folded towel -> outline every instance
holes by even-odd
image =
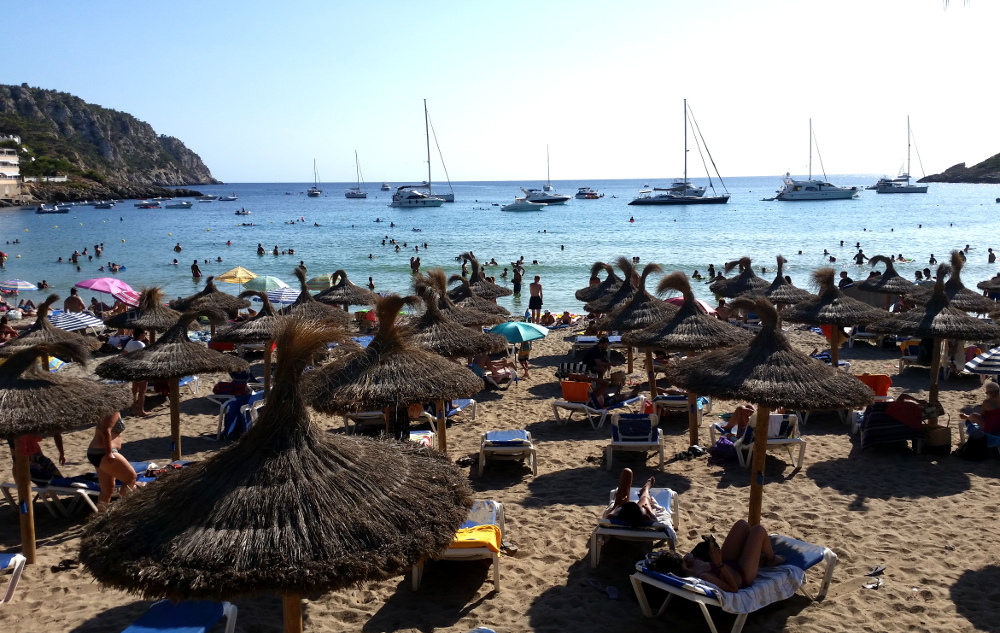
[[[479,525],[474,527],[460,528],[457,532],[450,547],[455,549],[484,547],[495,553],[499,553],[500,549],[501,536],[501,532],[499,527],[495,525]]]
[[[726,592],[713,584],[698,578],[687,577],[678,579],[694,590],[717,598],[723,611],[734,614],[749,614],[770,604],[790,598],[805,583],[805,571],[789,564],[768,568],[760,568],[756,577],[750,586],[735,592]],[[659,579],[661,575],[644,569],[644,573]]]

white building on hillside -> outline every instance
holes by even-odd
[[[19,158],[16,150],[9,148],[0,148],[0,199],[5,201],[12,202],[21,198],[21,178],[19,168]],[[3,140],[15,140],[10,137]]]

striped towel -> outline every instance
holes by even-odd
[[[696,586],[719,599],[723,611],[734,614],[752,613],[770,604],[790,598],[805,583],[805,571],[789,564],[768,568],[760,568],[754,582],[748,587],[736,592],[725,592],[713,584],[697,578],[684,578],[686,582]]]

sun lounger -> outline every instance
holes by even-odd
[[[494,586],[495,592],[500,593],[500,547],[505,526],[503,505],[499,502],[490,500],[476,500],[469,512],[468,519],[460,527],[451,546],[440,556],[440,560],[477,560],[488,559],[492,560]],[[418,590],[424,570],[424,562],[422,561],[412,567],[412,587],[414,591]]]
[[[482,435],[479,459],[479,476],[482,477],[487,459],[491,458],[523,461],[527,460],[533,475],[537,475],[536,450],[529,431],[523,430],[508,430],[506,431],[489,431]]]
[[[651,488],[650,495],[655,502],[656,521],[647,525],[632,527],[623,521],[613,518],[600,518],[591,536],[590,557],[592,569],[599,566],[602,546],[611,538],[636,541],[669,542],[672,549],[676,543],[677,513],[677,494],[669,488]],[[629,501],[638,501],[641,487],[631,487]],[[609,506],[613,503],[618,488],[611,490]]]
[[[853,348],[854,340],[861,340],[872,341],[877,348],[881,346],[881,342],[885,335],[868,332],[865,326],[859,326],[857,327],[852,327],[848,335],[848,344],[849,348]]]
[[[561,400],[554,400],[552,403],[552,410],[557,422],[562,422],[559,412],[560,408],[568,411],[566,422],[571,421],[574,413],[579,412],[583,413],[587,418],[594,429],[600,429],[603,425],[609,413],[616,409],[623,408],[644,400],[644,396],[637,396],[637,397],[625,400],[603,409],[595,408],[586,403]]]
[[[68,517],[72,515],[82,503],[87,506],[94,512],[98,512],[98,507],[95,500],[100,496],[100,486],[95,473],[90,474],[53,479],[43,492],[43,496],[56,507],[61,514]],[[154,482],[156,477],[145,477],[144,473],[151,468],[155,469],[157,465],[151,462],[130,462],[138,476],[137,482],[147,484]],[[63,501],[63,497],[71,497],[68,508]],[[116,481],[116,489],[111,498],[118,496],[117,487],[121,483]]]
[[[560,363],[555,375],[555,377],[560,380],[565,380],[569,379],[571,375],[577,375],[592,376],[588,369],[586,364],[581,362],[566,362]]]
[[[804,458],[806,443],[800,435],[797,423],[797,416],[793,414],[776,414],[770,414],[767,445],[768,450],[785,448],[788,452],[793,468],[801,468]],[[741,467],[749,467],[754,448],[755,428],[755,417],[733,444]],[[798,459],[796,460],[792,447],[798,447]],[[715,439],[714,429],[710,429],[713,446]]]
[[[205,633],[225,616],[226,620],[225,633],[234,633],[237,616],[237,607],[228,602],[190,601],[174,604],[166,599],[153,604],[143,616],[126,629],[123,633]]]
[[[662,430],[658,426],[659,417],[655,414],[624,414],[614,413],[611,420],[612,441],[605,449],[607,466],[607,470],[612,470],[613,454],[616,450],[645,452],[652,450],[659,454],[659,469],[663,471],[664,461],[664,439]]]
[[[674,596],[698,603],[712,633],[718,632],[707,606],[718,606],[724,611],[737,615],[730,633],[740,633],[749,614],[775,602],[788,599],[798,591],[813,599],[805,588],[805,572],[822,561],[825,568],[824,576],[815,600],[822,600],[828,592],[837,559],[836,554],[828,548],[772,533],[771,540],[775,553],[786,557],[785,564],[772,568],[761,568],[752,585],[737,592],[724,592],[717,587],[700,579],[679,577],[669,574],[663,574],[647,569],[645,560],[636,563],[636,573],[632,574],[631,581],[642,612],[647,617],[656,617],[663,614]],[[654,613],[645,594],[644,584],[653,586],[669,594],[658,610]]]
[[[571,349],[571,353],[591,348],[597,344],[600,338],[599,336],[579,335],[574,340]],[[608,336],[610,345],[612,348],[617,347],[621,347],[621,336],[616,335]]]
[[[476,420],[477,410],[477,402],[473,399],[454,399],[447,403],[448,407],[446,418],[449,419],[461,413],[467,409],[469,410],[469,416],[472,421]],[[437,402],[432,402],[424,406],[426,415],[429,418],[436,421],[438,417],[437,406]]]
[[[44,494],[45,492],[45,485],[40,485],[34,482],[31,487],[31,493],[33,496],[33,501],[42,501],[46,507],[53,516],[57,517],[61,514],[57,509]],[[10,482],[0,483],[0,492],[16,513],[19,512],[19,505],[14,496],[17,490],[17,484]]]
[[[262,389],[242,396],[237,396],[221,402],[216,435],[213,439],[209,434],[203,435],[207,439],[218,441],[236,433],[243,434],[252,424],[253,420],[247,414],[255,404],[264,400],[264,392]]]
[[[9,569],[12,573],[8,583],[7,588],[0,605],[8,603],[12,600],[25,565],[26,561],[24,555],[9,553],[2,553],[0,556],[0,573]]]
[[[656,396],[651,402],[656,413],[662,416],[662,412],[677,413],[688,413],[688,407],[687,395],[679,394],[662,394]],[[702,396],[697,398],[698,413],[700,425],[702,415],[706,413],[710,413],[712,409],[712,402],[710,398]]]
[[[922,364],[919,359],[919,339],[910,339],[900,343],[900,348],[901,356],[898,362],[898,373],[902,374],[904,369],[914,364]]]

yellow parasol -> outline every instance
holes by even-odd
[[[215,280],[230,283],[240,283],[241,289],[243,284],[257,277],[258,275],[240,266],[215,277]]]

